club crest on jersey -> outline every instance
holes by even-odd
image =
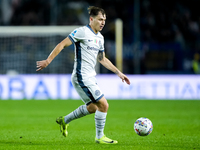
[[[73,37],[77,31],[76,29],[72,34]]]
[[[100,95],[100,91],[98,90],[96,90],[95,93],[96,96],[99,96]]]

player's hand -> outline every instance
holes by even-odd
[[[122,80],[123,83],[124,81],[129,85],[130,85],[130,81],[127,76],[120,72],[119,73],[118,75]]]
[[[37,70],[35,71],[40,71],[41,70],[48,66],[49,64],[47,60],[41,60],[43,61],[38,61],[36,62],[36,66]]]

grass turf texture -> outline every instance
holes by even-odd
[[[105,134],[109,137],[118,140],[118,145],[102,145],[94,143],[95,133],[94,115],[93,114],[71,122],[68,130],[69,134],[66,138],[62,136],[59,130],[59,125],[57,125],[55,121],[58,116],[68,114],[79,106],[83,104],[82,101],[66,100],[49,100],[45,101],[31,100],[23,100],[17,101],[9,100],[7,101],[0,101],[0,149],[5,150],[9,150],[13,149],[18,150],[46,149],[51,150],[63,150],[61,149],[70,150],[97,150],[101,149],[118,150],[169,150],[183,149],[187,150],[194,149],[200,149],[200,101],[184,100],[169,101],[167,100],[163,101],[147,100],[109,100],[110,107],[109,108],[105,129]],[[136,134],[133,129],[133,124],[138,117],[147,117],[153,122],[153,132],[149,135],[145,137],[141,137]]]

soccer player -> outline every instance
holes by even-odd
[[[95,139],[96,143],[107,144],[115,144],[119,142],[106,137],[104,134],[104,128],[106,120],[107,113],[109,105],[102,92],[97,84],[95,76],[96,74],[95,69],[96,59],[104,66],[119,76],[124,83],[124,81],[128,84],[130,84],[128,77],[121,72],[105,57],[104,46],[104,38],[100,32],[103,28],[105,24],[106,18],[105,11],[101,8],[93,6],[88,7],[89,15],[89,24],[85,26],[76,29],[72,32],[62,41],[55,47],[46,60],[37,61],[37,71],[41,70],[49,65],[54,58],[60,53],[62,49],[73,44],[75,45],[75,59],[73,72],[71,78],[72,83],[82,100],[86,104],[80,106],[72,112],[65,116],[57,117],[56,121],[60,126],[62,134],[66,137],[68,135],[67,128],[70,122],[75,119],[94,113],[95,113],[96,136]]]

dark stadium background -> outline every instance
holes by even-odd
[[[87,7],[91,5],[98,6],[104,8],[107,14],[107,18],[106,25],[102,32],[105,37],[106,56],[115,64],[115,54],[114,43],[115,37],[114,22],[116,18],[121,18],[123,21],[123,72],[127,74],[194,74],[192,66],[194,55],[200,53],[200,29],[200,18],[199,13],[198,0],[188,0],[184,1],[180,0],[172,0],[174,1],[164,0],[160,1],[156,0],[132,0],[132,1],[116,0],[69,0],[0,0],[0,26],[26,26],[71,25],[85,25],[88,21]],[[26,74],[35,73],[35,65],[29,61],[30,65],[26,66],[29,69],[23,69],[20,73]],[[1,59],[0,74],[6,74],[6,71],[2,69],[5,61]],[[137,55],[140,57],[134,57],[136,53],[133,47],[136,42],[138,43]],[[101,68],[101,73],[110,73],[107,69]],[[59,71],[56,73],[71,73],[71,71]],[[135,65],[136,62],[134,58],[137,58],[139,63]],[[3,55],[3,50],[0,50],[0,55]],[[14,63],[21,63],[24,61],[17,61]],[[51,73],[47,68],[46,73]],[[139,21],[139,26],[135,26]],[[140,13],[135,14],[136,10]]]

